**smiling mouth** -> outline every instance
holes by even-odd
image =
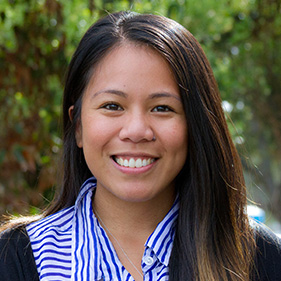
[[[143,158],[145,159],[139,158],[125,158],[114,156],[113,155],[113,160],[119,165],[123,167],[135,168],[139,168],[147,166],[151,164],[157,160],[156,158]]]

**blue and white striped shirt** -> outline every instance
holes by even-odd
[[[99,223],[92,210],[92,196],[96,186],[96,182],[95,178],[90,178],[82,186],[78,197],[74,206],[63,210],[27,226],[27,231],[30,238],[32,248],[40,279],[44,281],[55,280],[65,281],[66,280],[102,280],[106,281],[119,280],[133,281],[134,279],[121,263],[105,231]],[[175,222],[178,215],[179,201],[177,198],[171,209],[165,217],[158,225],[155,230],[150,236],[144,246],[144,252],[142,260],[143,280],[148,281],[164,281],[169,279],[169,271],[168,264],[171,253],[175,230]]]

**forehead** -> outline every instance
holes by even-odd
[[[134,79],[136,83],[141,81],[141,78],[145,78],[147,83],[149,80],[162,78],[164,85],[167,79],[167,78],[175,83],[176,83],[174,76],[169,64],[159,52],[152,48],[143,44],[138,44],[127,42],[117,46],[110,50],[106,54],[98,63],[94,68],[91,74],[88,85],[91,87],[102,81],[112,82],[115,80],[122,79],[123,83],[130,79]],[[150,74],[154,74],[149,77],[147,76]]]

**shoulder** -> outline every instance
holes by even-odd
[[[38,280],[37,270],[30,245],[29,237],[26,232],[24,227],[19,227],[14,229],[8,229],[0,234],[0,264],[1,280],[11,280],[15,281],[19,280],[22,281],[24,280],[29,281]]]
[[[26,229],[29,237],[32,242],[34,239],[39,240],[43,237],[49,232],[63,233],[67,233],[71,231],[73,223],[74,207],[69,207],[71,208],[64,209],[58,212],[31,223],[26,226]]]
[[[6,245],[7,243],[11,244],[15,244],[16,241],[21,241],[27,239],[28,241],[28,237],[27,235],[24,227],[19,227],[17,228],[10,228],[2,232],[0,232],[0,242],[1,246]]]
[[[258,224],[254,224],[254,231],[256,239],[256,245],[257,245],[255,261],[255,269],[258,273],[256,280],[265,281],[274,281],[281,280],[281,239],[275,235],[272,231],[265,226]]]
[[[20,250],[24,254],[28,251],[29,239],[24,227],[18,227],[20,228],[12,229],[8,229],[1,233],[0,234],[0,253],[1,261],[4,261],[8,259],[8,254],[16,255]]]

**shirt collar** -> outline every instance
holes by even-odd
[[[157,226],[153,233],[151,234],[146,243],[145,246],[151,249],[160,261],[166,266],[168,266],[172,250],[175,233],[175,229],[176,221],[178,216],[179,208],[179,198],[178,195],[172,207],[165,217]]]
[[[80,189],[78,196],[75,203],[75,211],[76,213],[79,207],[79,206],[84,198],[89,192],[90,191],[95,190],[97,181],[95,177],[90,177],[92,178],[87,179],[83,184]]]

